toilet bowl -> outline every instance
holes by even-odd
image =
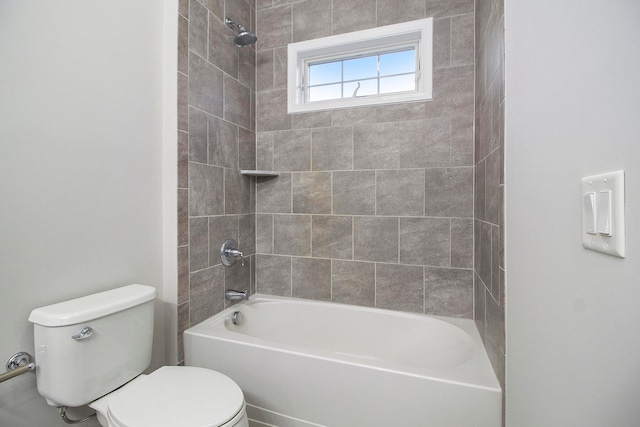
[[[150,365],[153,338],[155,287],[134,284],[36,309],[31,312],[29,319],[34,325],[34,340],[36,356],[36,374],[38,391],[50,406],[58,407],[66,421],[66,408],[88,405],[95,410],[100,424],[105,427],[248,427],[244,397],[240,388],[228,377],[216,371],[197,367],[164,366],[148,374],[142,374]]]
[[[107,427],[249,427],[245,411],[245,401],[241,390],[230,378],[218,372],[204,368],[165,366],[148,375],[141,375],[117,390],[89,404],[97,413],[100,424]]]

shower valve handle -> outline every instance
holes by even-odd
[[[234,264],[237,259],[241,259],[241,265],[244,266],[244,256],[242,252],[238,250],[238,246],[236,241],[232,239],[227,239],[224,243],[221,248],[220,253],[220,258],[223,265],[228,267]]]

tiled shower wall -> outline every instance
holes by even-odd
[[[475,239],[475,319],[496,372],[504,390],[505,345],[505,283],[503,202],[504,188],[504,5],[504,0],[476,0],[476,60],[477,65],[476,88],[476,117],[475,150],[476,174],[474,227]]]
[[[255,17],[255,0],[180,0],[178,14],[178,99],[178,264],[179,268],[178,289],[178,361],[183,359],[182,331],[222,310],[225,305],[224,292],[226,288],[250,289],[255,248],[255,179],[240,175],[240,169],[255,169],[255,51],[253,47],[240,49],[233,44],[233,32],[224,24],[224,17],[229,14],[252,31]],[[219,255],[221,245],[228,238],[234,238],[247,258],[244,267],[238,262],[231,268],[222,267]]]
[[[473,134],[474,112],[474,0],[448,0],[257,0],[257,58],[256,101],[257,168],[282,172],[277,178],[258,178],[256,194],[256,286],[258,292],[379,307],[405,311],[464,317],[473,317],[473,205],[474,157]],[[286,111],[286,59],[288,43],[425,18],[434,16],[434,95],[432,101],[288,115]]]

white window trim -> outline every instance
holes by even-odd
[[[288,100],[288,113],[296,113],[353,107],[357,106],[420,101],[432,99],[432,81],[433,17],[419,20],[300,42],[288,44],[288,69],[287,78]],[[303,90],[305,69],[307,62],[327,58],[335,58],[356,53],[375,52],[394,45],[418,43],[416,52],[419,62],[419,72],[418,87],[416,91],[319,101],[306,102]]]

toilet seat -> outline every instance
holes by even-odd
[[[91,406],[108,406],[107,417],[110,423],[119,427],[208,427],[233,426],[244,414],[245,404],[243,394],[238,385],[225,375],[205,368],[166,366],[160,368],[149,375],[141,375],[120,389],[94,402]],[[106,399],[106,402],[98,402]]]

